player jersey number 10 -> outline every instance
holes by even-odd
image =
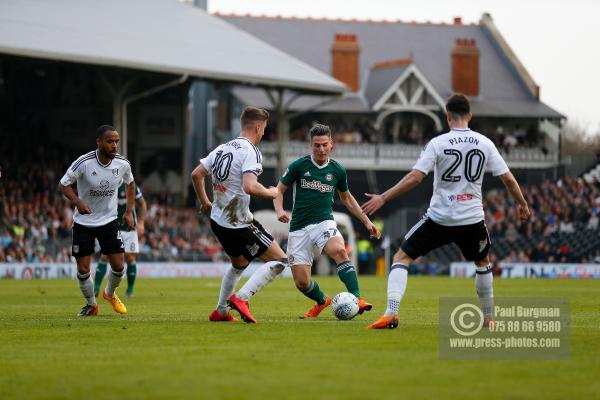
[[[225,153],[224,155],[222,150],[217,152],[214,163],[212,168],[212,172],[213,176],[217,178],[221,182],[222,182],[228,179],[233,158],[233,153]]]

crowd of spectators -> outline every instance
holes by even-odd
[[[600,243],[595,243],[600,223],[600,190],[597,183],[587,183],[579,178],[566,177],[557,181],[546,181],[541,184],[523,187],[524,194],[530,206],[532,216],[528,222],[520,223],[512,200],[504,189],[487,191],[484,196],[487,225],[494,242],[492,254],[500,262],[587,262],[600,261]],[[21,159],[26,161],[16,164],[7,156],[2,157],[2,175],[0,182],[0,262],[73,262],[70,252],[71,230],[73,211],[71,204],[59,194],[57,187],[59,179],[71,160],[48,156],[48,152],[39,151]],[[167,192],[153,195],[146,194],[148,210],[145,220],[145,233],[140,239],[140,261],[218,261],[227,259],[223,249],[211,233],[208,218],[199,214],[192,208],[174,207],[172,197]],[[426,263],[427,259],[416,263],[414,267],[428,273],[441,269],[439,261],[434,267]]]
[[[486,211],[486,221],[490,234],[494,238],[502,238],[508,247],[512,247],[507,254],[500,254],[502,262],[593,262],[595,249],[583,245],[589,240],[598,237],[600,202],[600,190],[597,183],[587,183],[581,178],[566,177],[555,181],[546,180],[540,185],[530,185],[523,188],[524,195],[530,207],[531,217],[527,222],[518,222],[517,209],[506,190],[491,190],[486,193],[484,204]]]
[[[29,156],[21,154],[19,158],[2,153],[0,169],[0,262],[75,262],[70,253],[73,207],[58,191],[58,182],[71,160],[64,160],[41,150]],[[199,215],[192,209],[181,209],[173,206],[172,196],[164,193],[147,196],[148,210],[145,221],[145,233],[140,239],[140,260],[153,261],[217,261],[227,259],[221,246],[211,233],[207,217]]]

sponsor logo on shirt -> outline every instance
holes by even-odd
[[[90,189],[89,194],[94,197],[110,197],[114,195],[115,191],[115,189],[109,189],[111,183],[107,180],[101,180],[100,185],[94,189]]]
[[[301,179],[301,187],[306,189],[317,190],[323,193],[333,192],[334,188],[333,186],[325,184],[319,181],[310,181],[303,179]]]
[[[213,189],[219,192],[223,193],[227,192],[227,188],[221,184],[217,182],[214,182],[213,185]]]
[[[457,195],[449,195],[448,197],[449,201],[453,202],[456,201],[466,201],[474,199],[472,194],[459,194]]]
[[[304,173],[304,176],[311,176],[310,172],[308,171]]]

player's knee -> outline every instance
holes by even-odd
[[[127,264],[131,264],[135,263],[136,259],[135,260],[135,255],[131,253],[126,253],[125,255],[125,259]]]
[[[294,277],[294,282],[296,286],[297,289],[303,292],[304,292],[309,289],[310,285],[310,278],[308,277]]]
[[[349,259],[348,255],[346,251],[342,246],[341,248],[334,249],[332,256],[337,262],[341,262],[346,261]]]
[[[475,261],[474,262],[477,267],[485,267],[489,265],[490,263],[489,256],[486,255],[483,259]]]
[[[412,263],[413,259],[408,256],[404,251],[400,249],[394,255],[393,259],[393,263],[400,263],[407,266]]]

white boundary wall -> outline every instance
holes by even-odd
[[[231,264],[227,263],[201,262],[197,263],[165,262],[141,262],[137,264],[138,277],[143,278],[201,278],[222,277],[224,273]],[[34,279],[76,279],[76,265],[73,263],[0,263],[0,279],[23,279],[27,280]],[[262,264],[260,263],[253,263],[244,270],[243,276],[247,277]],[[291,271],[287,267],[281,275],[285,277],[291,277]],[[92,266],[92,271],[95,272],[95,262]]]
[[[502,278],[582,278],[587,279],[591,278],[600,279],[600,264],[553,263],[500,263]],[[475,273],[475,265],[471,262],[453,262],[450,267],[450,277],[472,277]]]

